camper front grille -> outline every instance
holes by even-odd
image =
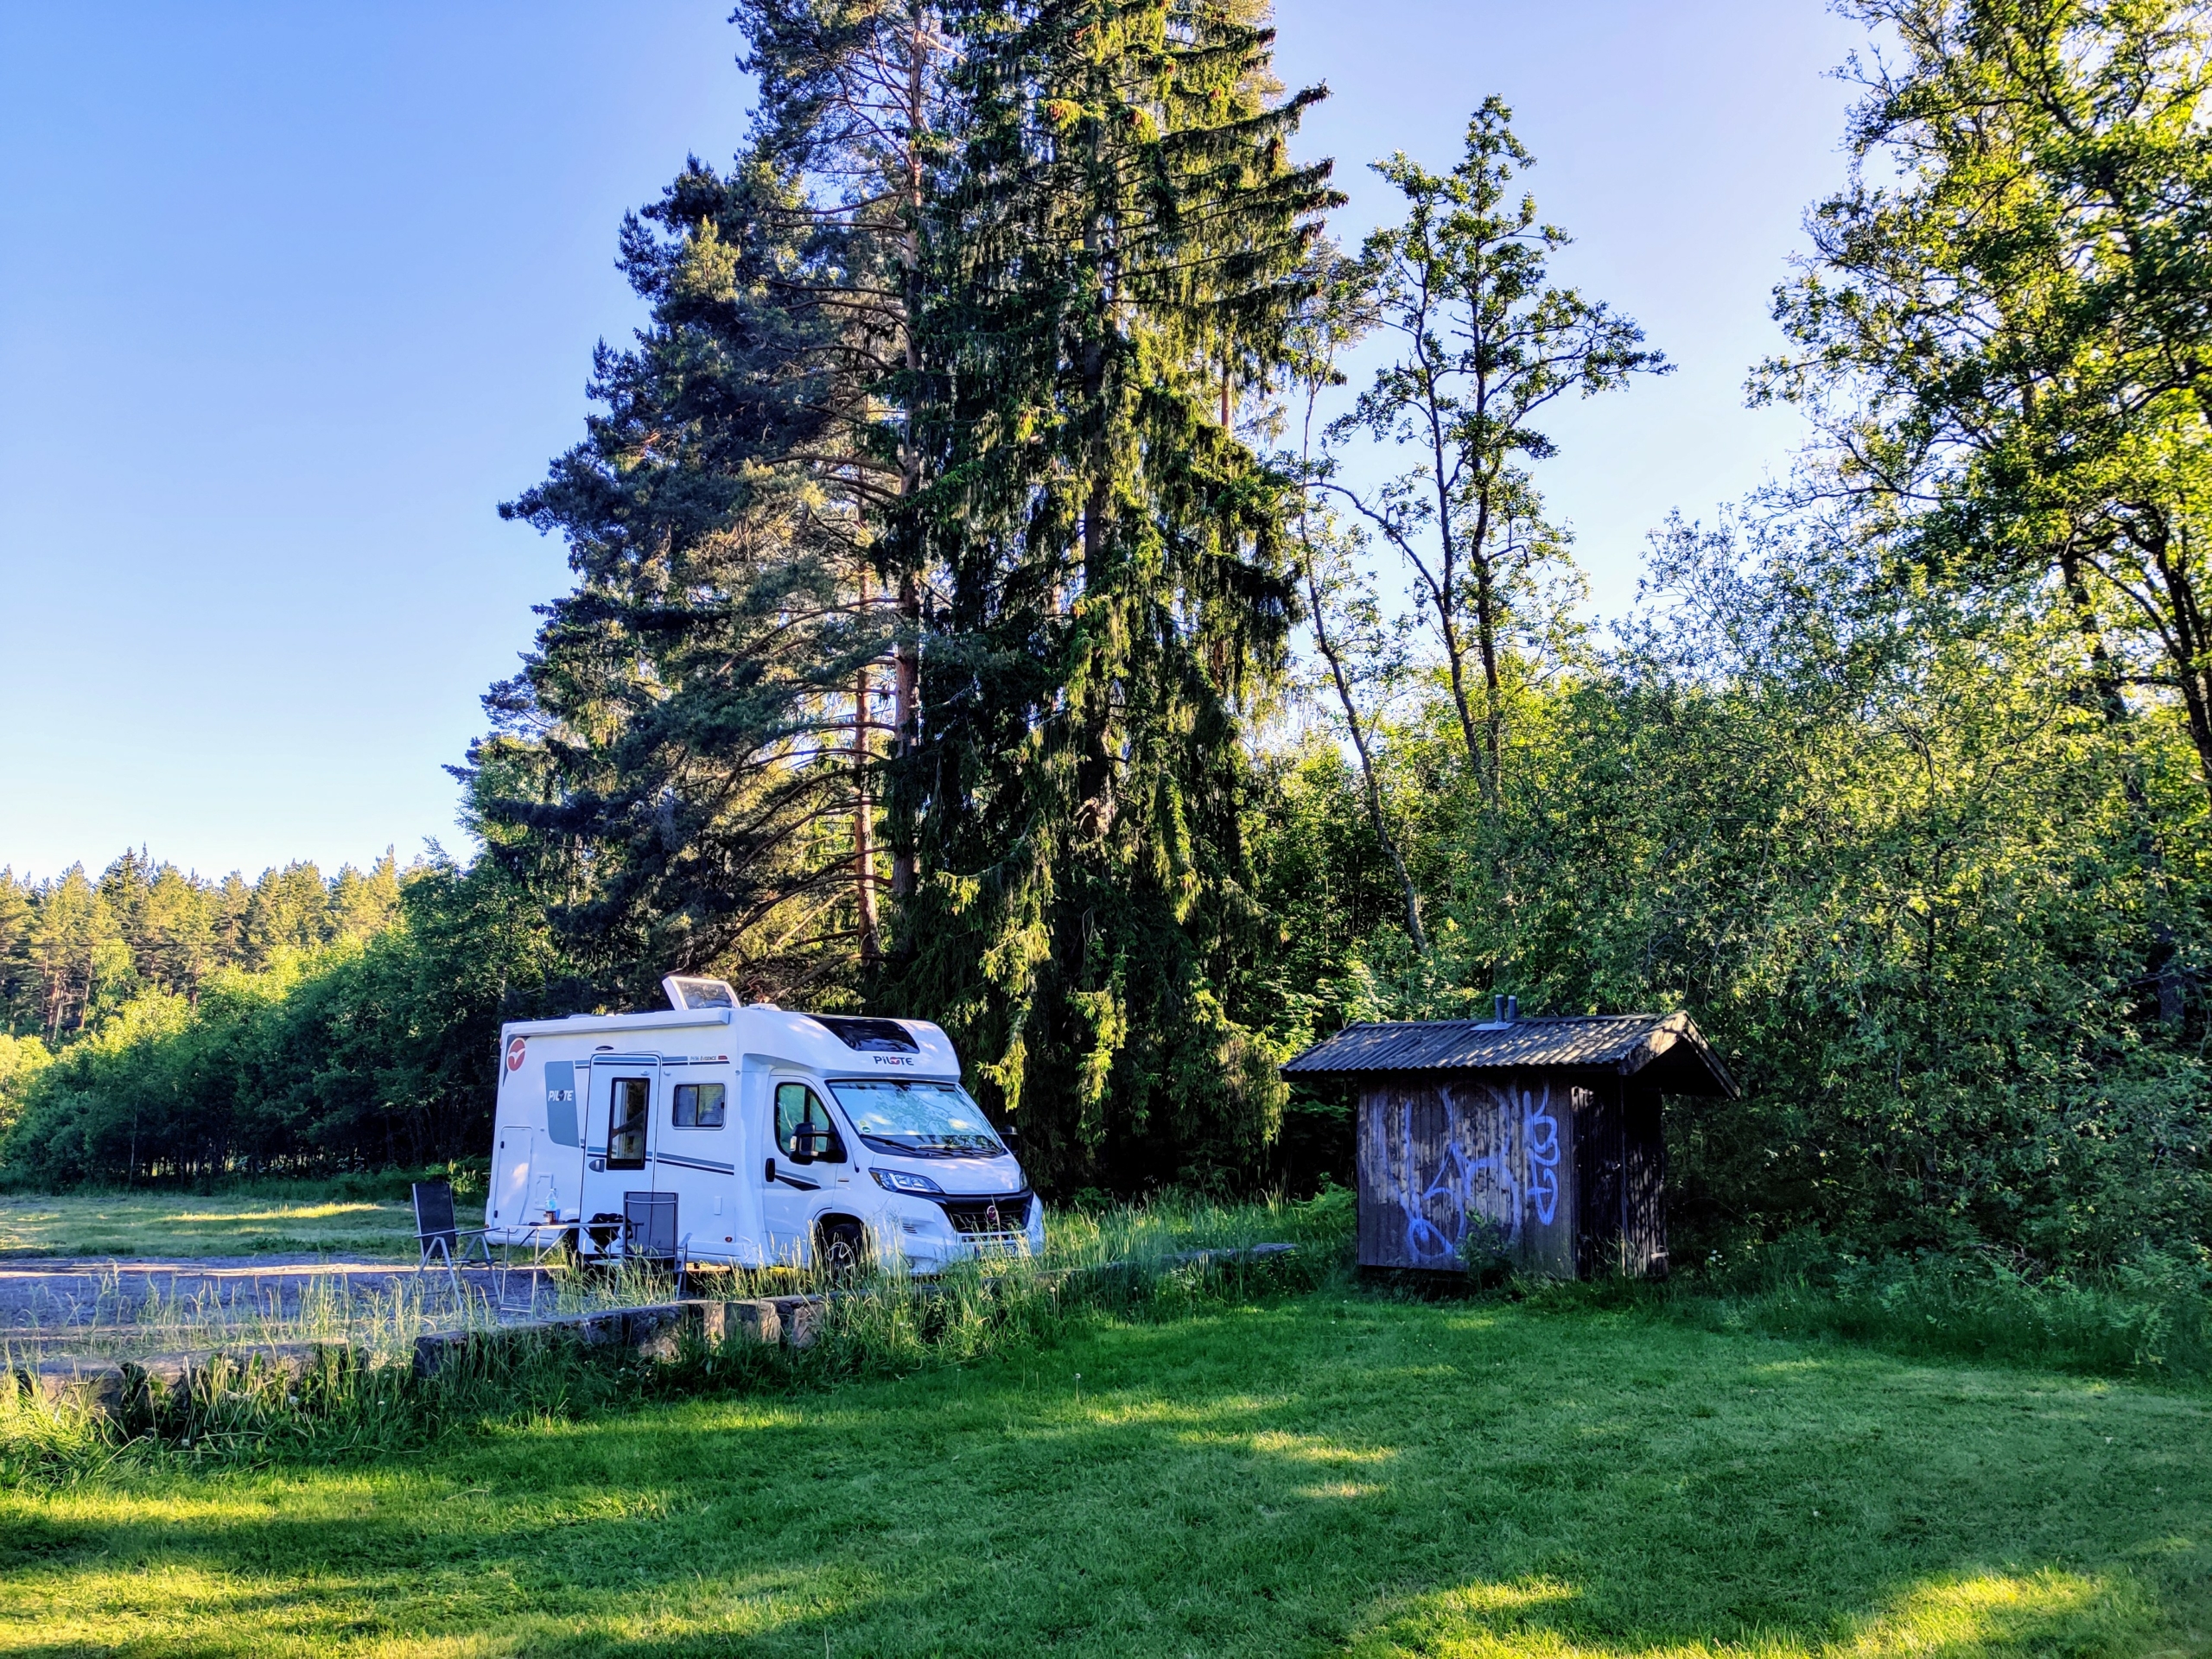
[[[1026,1192],[992,1198],[950,1198],[939,1200],[955,1231],[963,1236],[998,1236],[1025,1233],[1027,1228],[1033,1198]]]

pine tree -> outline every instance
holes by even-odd
[[[367,940],[390,927],[398,918],[401,897],[401,879],[394,849],[389,849],[365,874],[347,863],[331,884],[330,904],[332,932],[335,938]]]
[[[137,978],[150,978],[149,949],[150,929],[149,915],[153,883],[157,869],[144,849],[127,850],[106,868],[98,885],[122,938],[130,949]]]
[[[848,404],[856,417],[842,435],[876,466],[860,469],[855,509],[874,527],[862,581],[872,572],[898,614],[891,677],[893,754],[900,760],[912,757],[918,730],[919,636],[930,554],[916,509],[927,478],[918,411],[936,391],[923,355],[931,229],[950,145],[944,128],[949,100],[944,76],[955,52],[937,6],[924,0],[744,0],[735,15],[751,45],[742,66],[759,79],[760,145],[811,182],[808,208],[818,232],[839,238],[838,259],[811,287],[785,292],[830,308],[843,324],[847,366],[856,373],[866,395]],[[880,947],[868,828],[875,788],[870,669],[863,665],[856,682],[856,897],[863,913],[864,959],[873,961]],[[889,802],[893,895],[911,893],[915,873],[912,801],[899,794]]]
[[[332,937],[330,892],[317,866],[309,860],[266,870],[252,887],[242,927],[246,965],[257,969],[267,968],[283,952],[303,953],[316,950]]]
[[[210,927],[213,938],[215,966],[244,966],[247,963],[246,922],[252,896],[240,873],[235,870],[228,874],[214,889],[211,898]]]
[[[33,895],[28,882],[16,877],[11,867],[0,867],[0,1020],[11,1034],[36,1029],[43,1023],[30,943],[35,913]]]
[[[489,695],[495,734],[475,748],[465,773],[492,852],[553,903],[554,921],[578,963],[606,988],[645,997],[664,972],[718,969],[760,995],[849,985],[871,944],[874,876],[866,845],[867,696],[853,691],[887,646],[886,621],[865,593],[875,502],[893,493],[897,467],[870,452],[868,334],[831,300],[844,284],[842,229],[817,226],[797,175],[764,141],[725,176],[693,161],[657,204],[625,221],[622,261],[653,317],[629,352],[599,351],[588,438],[503,513],[567,537],[578,588],[552,606],[522,674]]]
[[[35,916],[29,931],[29,950],[38,988],[40,1023],[49,1042],[85,1027],[104,986],[111,987],[130,964],[113,912],[79,864],[41,885],[35,893]]]
[[[158,868],[148,892],[144,913],[144,936],[137,944],[143,977],[156,987],[194,999],[201,982],[219,963],[219,944],[216,935],[217,893],[210,885],[165,862]]]

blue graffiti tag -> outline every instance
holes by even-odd
[[[1480,1210],[1479,1194],[1493,1183],[1503,1197],[1507,1241],[1518,1242],[1522,1208],[1512,1172],[1510,1147],[1471,1159],[1455,1136],[1446,1146],[1434,1173],[1416,1198],[1411,1198],[1401,1206],[1406,1219],[1405,1241],[1408,1256],[1417,1261],[1454,1256],[1466,1231],[1469,1215]],[[1556,1198],[1556,1178],[1548,1167],[1542,1172],[1552,1182],[1548,1196],[1531,1192],[1543,1221],[1550,1221]],[[1412,1146],[1410,1102],[1401,1102],[1400,1143],[1410,1156]],[[1449,1205],[1449,1232],[1428,1219],[1425,1210],[1440,1198]],[[1555,1133],[1549,1142],[1548,1166],[1559,1161]],[[1536,1121],[1551,1126],[1548,1116],[1524,1117],[1524,1135]],[[1455,1124],[1459,1114],[1447,1094],[1447,1111]],[[1510,1135],[1510,1119],[1497,1126]]]
[[[1416,1201],[1407,1208],[1406,1244],[1408,1255],[1417,1260],[1455,1255],[1459,1236],[1465,1232],[1465,1207],[1461,1194],[1465,1180],[1465,1156],[1455,1141],[1447,1144],[1436,1172]],[[1439,1197],[1451,1200],[1452,1233],[1449,1236],[1422,1213],[1429,1203]]]
[[[1550,1224],[1554,1218],[1559,1194],[1558,1166],[1561,1155],[1555,1120],[1549,1113],[1549,1088],[1547,1084],[1540,1102],[1524,1094],[1523,1134],[1528,1170],[1529,1198],[1541,1224]]]
[[[1465,1211],[1471,1213],[1480,1210],[1477,1177],[1487,1173],[1503,1198],[1503,1210],[1509,1218],[1505,1229],[1508,1243],[1517,1242],[1520,1231],[1520,1205],[1516,1192],[1516,1184],[1510,1160],[1510,1147],[1503,1147],[1478,1159],[1465,1161]],[[1465,1223],[1463,1215],[1461,1229],[1464,1236]]]

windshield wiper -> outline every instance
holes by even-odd
[[[872,1149],[893,1154],[925,1158],[989,1157],[1004,1156],[1006,1148],[995,1143],[952,1144],[943,1141],[912,1143],[864,1135],[861,1137]]]

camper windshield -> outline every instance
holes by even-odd
[[[916,1080],[873,1078],[830,1082],[830,1087],[862,1139],[878,1150],[918,1156],[998,1156],[1006,1151],[981,1109],[956,1084]]]

